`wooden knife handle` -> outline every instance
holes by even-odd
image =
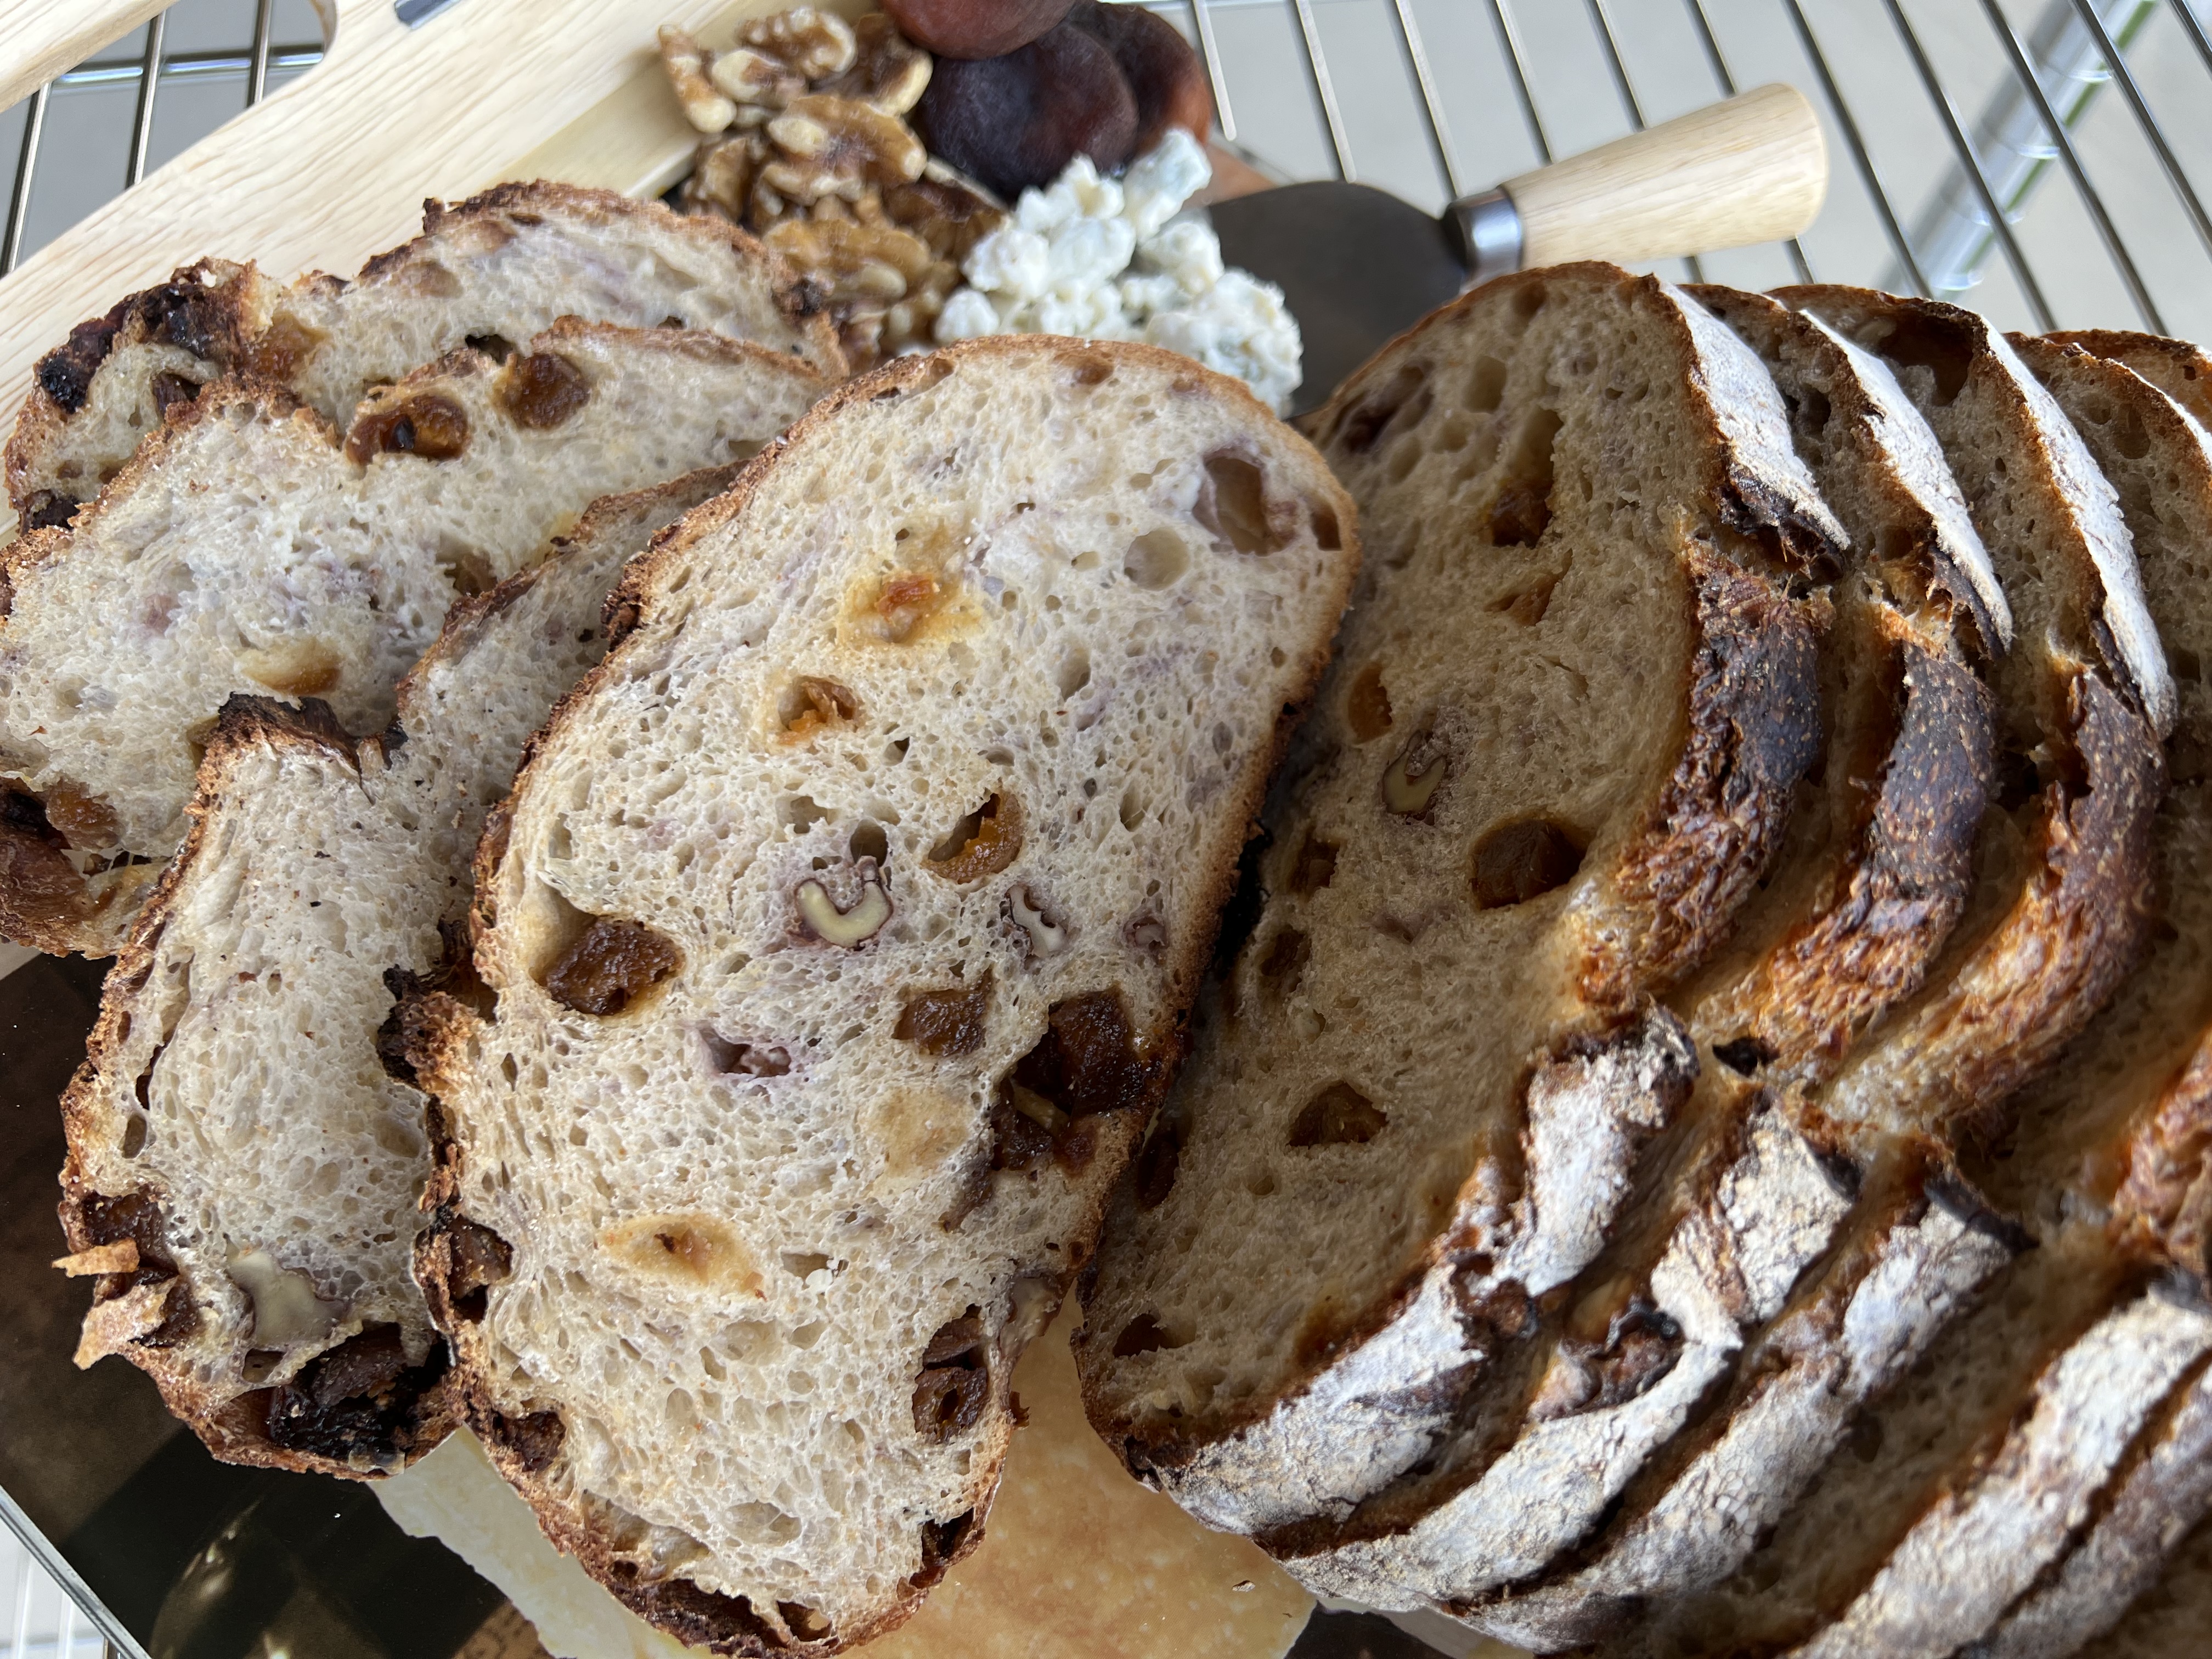
[[[1794,236],[1811,224],[1824,201],[1828,175],[1826,149],[1817,117],[1803,95],[1788,85],[1766,85],[1505,182],[1503,187],[1522,221],[1523,268],[1585,258],[1638,261],[1744,246]]]

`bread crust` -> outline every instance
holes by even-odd
[[[706,1592],[675,1573],[648,1579],[613,1537],[609,1522],[547,1476],[557,1452],[518,1430],[488,1379],[489,1355],[464,1299],[477,1282],[467,1259],[469,1230],[483,1231],[465,1213],[466,1156],[450,1111],[471,1085],[474,1048],[488,1023],[452,999],[431,996],[414,1006],[408,1022],[421,1036],[410,1057],[438,1103],[430,1120],[437,1165],[425,1204],[433,1218],[417,1242],[417,1277],[455,1350],[457,1409],[484,1439],[496,1466],[532,1504],[546,1532],[632,1610],[686,1642],[728,1654],[830,1654],[884,1632],[909,1618],[932,1584],[980,1543],[1012,1424],[1006,1409],[1013,1354],[992,1369],[989,1422],[974,1452],[965,1513],[924,1529],[921,1567],[892,1604],[811,1642],[741,1597]],[[564,698],[531,743],[508,802],[489,817],[476,855],[477,899],[471,920],[479,969],[497,984],[494,955],[501,921],[497,894],[514,812],[605,686],[620,683],[623,663],[693,548],[744,514],[783,457],[838,423],[844,411],[921,392],[971,364],[1018,353],[1085,370],[1107,351],[1118,363],[1169,377],[1171,386],[1225,402],[1238,416],[1275,428],[1273,417],[1243,386],[1206,371],[1179,355],[1146,346],[1031,338],[976,340],[892,362],[836,389],[748,464],[726,493],[694,512],[631,563],[606,605],[610,655]],[[1142,1108],[1109,1118],[1061,1237],[1073,1240],[1073,1260],[1048,1278],[1045,1303],[1056,1306],[1087,1261],[1116,1178],[1135,1152],[1182,1051],[1182,1014],[1212,950],[1214,930],[1237,878],[1233,858],[1205,872],[1195,927],[1173,930],[1162,964],[1161,1016],[1135,1035],[1149,1080]],[[1280,641],[1291,690],[1273,712],[1269,738],[1242,772],[1222,821],[1248,823],[1256,817],[1268,778],[1318,681],[1329,652],[1326,624],[1308,638]],[[1326,483],[1344,547],[1315,609],[1332,622],[1349,592],[1357,562],[1356,507],[1333,478]],[[1327,471],[1302,440],[1285,434],[1324,480]]]
[[[1272,1549],[1296,1553],[1363,1528],[1351,1506],[1425,1457],[1471,1403],[1505,1389],[1492,1356],[1534,1328],[1516,1273],[1532,1267],[1498,1255],[1500,1204],[1577,1217],[1575,1252],[1593,1251],[1626,1191],[1639,1149],[1665,1126],[1697,1066],[1679,1025],[1648,1000],[1711,953],[1780,848],[1793,792],[1820,746],[1815,639],[1821,617],[1790,588],[1840,564],[1843,534],[1788,447],[1778,416],[1750,412],[1777,401],[1756,362],[1718,325],[1652,279],[1636,279],[1606,265],[1576,265],[1498,280],[1431,314],[1352,377],[1311,426],[1328,441],[1350,428],[1417,348],[1479,307],[1513,306],[1521,294],[1595,289],[1651,323],[1692,376],[1707,424],[1692,435],[1717,539],[1681,556],[1692,637],[1672,764],[1619,855],[1619,875],[1569,929],[1565,953],[1593,1028],[1536,1061],[1537,1091],[1581,1103],[1552,1107],[1578,1123],[1591,1170],[1620,1171],[1612,1187],[1592,1174],[1589,1190],[1502,1194],[1471,1180],[1384,1296],[1302,1331],[1296,1376],[1205,1413],[1125,1414],[1103,1389],[1113,1365],[1097,1330],[1080,1334],[1076,1347],[1092,1421],[1134,1470],[1214,1526],[1258,1533]],[[1594,1046],[1606,1061],[1568,1081]]]

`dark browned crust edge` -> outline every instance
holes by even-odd
[[[100,1103],[101,1076],[120,1059],[135,1000],[154,969],[157,948],[177,895],[203,851],[208,826],[230,786],[236,759],[251,748],[319,750],[357,769],[358,745],[323,702],[310,698],[296,708],[268,698],[234,696],[223,705],[199,774],[185,842],[160,878],[138,915],[104,987],[100,1009],[87,1045],[87,1055],[59,1103],[69,1152],[59,1180],[64,1194],[58,1211],[71,1250],[85,1249],[95,1243],[87,1210],[100,1195],[85,1171],[91,1148],[110,1138]],[[197,1381],[191,1365],[171,1349],[134,1341],[124,1355],[153,1378],[168,1409],[224,1462],[362,1480],[380,1478],[424,1455],[446,1436],[454,1421],[447,1381],[434,1382],[415,1401],[398,1460],[387,1467],[362,1469],[347,1462],[277,1445],[258,1426],[260,1389],[216,1400]],[[188,1298],[191,1286],[180,1273],[173,1280]]]
[[[1578,989],[1593,1007],[1618,1013],[1680,978],[1718,945],[1782,847],[1796,787],[1820,757],[1822,741],[1817,633],[1804,605],[1715,551],[1695,547],[1684,558],[1698,639],[1686,695],[1686,725],[1680,761],[1620,856],[1615,888],[1638,921],[1635,935],[1586,934]]]
[[[408,1057],[428,1096],[434,1171],[422,1204],[433,1218],[417,1239],[416,1276],[455,1358],[444,1386],[453,1409],[480,1435],[500,1472],[531,1505],[549,1537],[641,1617],[691,1644],[757,1659],[773,1654],[829,1655],[884,1633],[912,1617],[933,1584],[980,1543],[1012,1428],[1006,1402],[1016,1353],[1008,1355],[992,1400],[1003,1423],[970,1485],[976,1496],[964,1528],[941,1554],[926,1545],[924,1580],[878,1621],[818,1643],[769,1645],[774,1635],[744,1599],[644,1583],[565,1499],[517,1448],[491,1398],[473,1324],[459,1316],[450,1288],[455,1266],[450,1237],[463,1215],[464,1155],[446,1113],[446,1101],[465,1088],[467,1043],[485,1022],[454,998],[434,993],[411,1001],[404,1024],[416,1037]],[[474,858],[471,927],[481,969],[486,939],[498,923],[494,894],[516,802],[532,780],[537,762],[605,680],[647,617],[664,574],[698,540],[742,515],[770,468],[848,406],[897,398],[935,385],[969,359],[1032,355],[1060,360],[1103,354],[1194,382],[1253,417],[1276,419],[1244,385],[1162,349],[1131,343],[994,336],[892,362],[836,388],[739,470],[729,488],[662,532],[629,564],[606,602],[608,656],[562,699],[526,747],[513,789],[489,816]],[[1187,1018],[1237,877],[1241,836],[1208,881],[1196,910],[1207,922],[1172,945],[1162,1002],[1171,1018],[1139,1039],[1157,1081],[1142,1111],[1112,1115],[1091,1167],[1090,1195],[1071,1239],[1068,1284],[1089,1267],[1111,1200],[1181,1063]],[[1316,482],[1333,490],[1343,544],[1336,592],[1323,597],[1324,626],[1308,647],[1291,695],[1279,709],[1269,743],[1247,768],[1232,822],[1254,826],[1270,781],[1326,670],[1340,614],[1356,578],[1360,555],[1356,506],[1310,443],[1286,427],[1283,440],[1310,463]]]
[[[782,257],[749,233],[719,216],[680,215],[659,201],[639,199],[606,190],[542,179],[503,182],[455,204],[426,198],[423,206],[424,235],[369,258],[356,281],[371,283],[416,257],[432,238],[465,219],[517,216],[550,210],[604,223],[623,219],[647,219],[667,232],[708,246],[726,247],[768,272],[769,293],[789,325],[808,345],[806,362],[832,380],[844,377],[848,368],[820,290],[799,276]]]
[[[158,328],[173,337],[167,341],[206,363],[210,381],[223,375],[237,362],[247,327],[240,301],[257,277],[254,267],[205,258],[176,269],[167,281],[127,295],[104,314],[74,326],[65,342],[41,356],[8,444],[4,461],[8,500],[27,529],[35,514],[26,495],[33,450],[51,441],[82,407],[92,383],[118,347],[142,343]],[[211,285],[204,278],[219,275],[224,280]]]
[[[1748,1041],[1762,1057],[1832,1068],[1878,1014],[1919,990],[1968,901],[1978,830],[1995,776],[1994,704],[1985,684],[1954,655],[1933,648],[1893,611],[1881,607],[1888,670],[1882,677],[1895,705],[1891,740],[1858,806],[1858,823],[1832,860],[1811,912],[1789,929],[1741,982],[1724,992],[1707,1017],[1720,1040]]]

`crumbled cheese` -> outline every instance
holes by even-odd
[[[937,321],[934,336],[940,343],[994,333],[1041,332],[1148,342],[1179,351],[1245,382],[1279,413],[1301,379],[1300,334],[1279,289],[1240,270],[1224,269],[1218,239],[1201,215],[1182,213],[1183,204],[1210,181],[1212,169],[1202,148],[1187,131],[1174,128],[1159,146],[1132,164],[1122,179],[1101,178],[1088,157],[1078,156],[1048,189],[1024,191],[1009,222],[979,241],[962,266],[968,285],[950,295]]]

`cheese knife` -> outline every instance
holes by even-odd
[[[1826,196],[1828,160],[1818,118],[1802,93],[1772,83],[1507,180],[1495,189],[1457,200],[1435,217],[1375,187],[1341,181],[1295,183],[1214,201],[1209,210],[1226,263],[1279,285],[1304,337],[1304,378],[1294,398],[1294,414],[1316,409],[1348,374],[1389,339],[1471,284],[1524,268],[1591,258],[1630,262],[1716,251],[1796,235],[1814,221]]]

